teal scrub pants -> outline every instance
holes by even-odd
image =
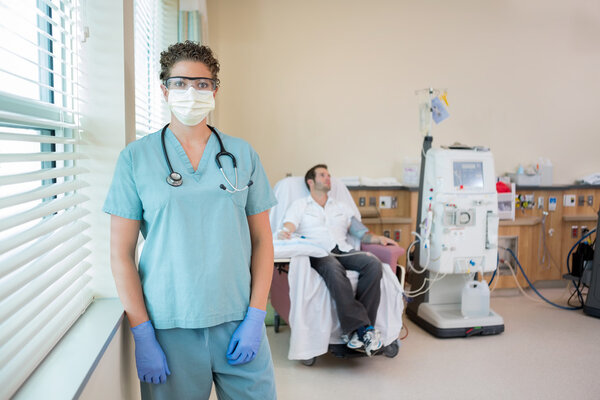
[[[199,329],[156,329],[156,336],[166,356],[171,373],[164,384],[141,383],[142,400],[165,400],[208,399],[214,382],[218,399],[231,400],[245,399],[268,400],[276,399],[273,365],[265,328],[263,325],[263,338],[257,355],[254,360],[245,364],[233,366],[227,363],[226,353],[232,335],[241,321],[234,321],[212,327]]]

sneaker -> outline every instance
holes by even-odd
[[[348,348],[356,350],[364,348],[365,344],[359,339],[358,334],[355,330],[350,339],[347,343]]]
[[[367,356],[371,356],[378,350],[382,347],[382,344],[379,331],[374,329],[370,329],[365,333],[363,337],[364,349]]]

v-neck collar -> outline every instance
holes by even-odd
[[[211,135],[210,135],[205,147],[197,169],[195,171],[186,153],[181,144],[170,128],[167,128],[166,135],[168,141],[175,149],[177,155],[184,165],[187,171],[191,175],[195,175],[200,176],[206,167],[207,161],[210,156],[211,151],[214,145],[214,141],[218,139],[214,138],[215,134],[211,131]]]

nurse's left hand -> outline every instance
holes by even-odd
[[[266,315],[266,311],[251,307],[249,307],[246,316],[233,334],[228,347],[227,354],[227,360],[230,365],[238,365],[250,362],[255,358],[260,346],[263,334],[264,319]]]

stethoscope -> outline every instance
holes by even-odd
[[[240,192],[248,189],[253,184],[253,180],[249,180],[248,184],[241,189],[237,187],[238,183],[237,163],[234,155],[226,151],[219,135],[215,129],[211,126],[207,125],[218,140],[220,148],[220,152],[216,154],[215,159],[218,167],[226,181],[233,190],[228,190],[223,183],[218,187],[230,193]],[[171,164],[166,150],[165,141],[165,132],[169,124],[166,124],[163,128],[161,134],[161,140],[163,153],[170,173],[169,174],[166,179],[167,183],[173,187],[177,187],[181,186],[183,182],[182,175],[179,173],[174,171]],[[231,158],[235,173],[235,186],[231,183],[225,174],[220,160],[223,155]]]

